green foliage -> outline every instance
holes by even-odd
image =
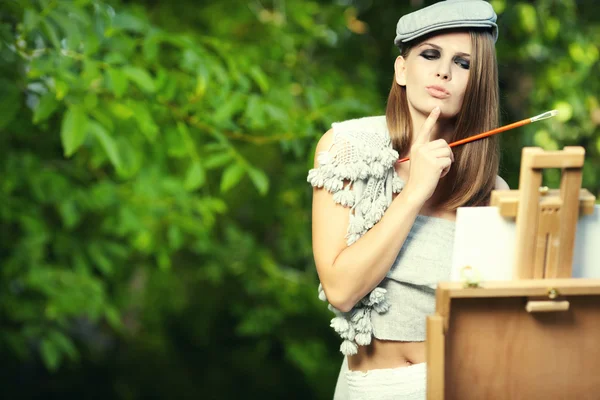
[[[43,365],[43,385],[15,388],[26,395],[87,393],[92,386],[102,398],[192,397],[233,398],[255,394],[265,397],[330,398],[340,361],[338,342],[328,325],[329,312],[316,297],[316,279],[310,243],[310,188],[305,181],[316,143],[333,121],[382,113],[396,54],[391,42],[397,17],[411,10],[409,2],[279,1],[250,2],[239,0],[199,3],[192,0],[173,2],[98,0],[9,0],[0,2],[0,346],[0,351],[14,375],[7,375],[7,385]],[[521,147],[533,144],[552,150],[579,143],[587,148],[584,185],[598,194],[600,153],[598,67],[600,26],[591,2],[493,0],[500,17],[499,55],[504,123],[558,108],[560,117],[504,134],[503,177],[516,188]],[[559,182],[554,170],[545,177],[551,186]]]
[[[0,342],[4,353],[32,361],[41,360],[48,370],[59,372],[65,363],[78,361],[82,354],[105,363],[113,362],[96,354],[115,348],[97,338],[108,337],[110,343],[141,343],[126,359],[143,357],[175,363],[168,352],[174,334],[164,328],[174,317],[197,309],[191,329],[201,350],[223,335],[214,331],[217,321],[230,319],[228,339],[220,349],[255,342],[268,343],[261,356],[280,360],[299,384],[308,374],[314,378],[328,370],[330,383],[336,370],[319,365],[336,352],[335,346],[325,346],[328,312],[316,298],[316,278],[310,250],[308,208],[310,189],[303,184],[314,141],[334,120],[373,113],[379,105],[375,92],[364,93],[363,84],[374,81],[375,74],[339,73],[330,59],[331,37],[345,30],[339,6],[292,2],[284,15],[275,8],[238,8],[236,18],[217,24],[207,17],[204,32],[166,21],[151,21],[146,8],[94,0],[66,1],[29,0],[3,4],[1,67],[3,73],[0,120],[2,189],[0,206],[2,270]],[[201,381],[196,389],[215,390],[225,385],[223,378]],[[331,384],[315,382],[316,388],[300,390],[309,397],[325,394]],[[226,15],[231,4],[212,4],[206,15]],[[245,383],[249,391],[261,380],[267,385],[270,378],[255,370],[256,378]],[[308,364],[302,347],[321,358]],[[275,344],[285,352],[279,356],[268,348]],[[284,387],[270,387],[271,393],[283,393]],[[244,349],[239,357],[257,357]],[[325,328],[306,330],[313,322]],[[224,355],[215,352],[208,365]]]
[[[523,128],[524,135],[518,138],[508,137],[505,143],[507,167],[512,171],[509,184],[515,188],[518,184],[518,165],[521,147],[534,145],[549,150],[557,150],[570,145],[580,145],[586,147],[586,158],[583,177],[583,186],[598,194],[600,189],[600,153],[597,144],[600,140],[600,126],[598,95],[600,91],[600,82],[595,77],[600,75],[598,45],[600,37],[600,24],[597,18],[589,23],[582,24],[587,15],[593,14],[593,2],[538,0],[533,4],[520,1],[496,0],[495,4],[507,4],[499,18],[502,38],[498,43],[501,76],[504,86],[505,108],[515,120],[538,114],[547,110],[558,109],[560,114],[555,118]],[[558,187],[561,179],[557,171],[547,171],[544,178],[549,186]]]

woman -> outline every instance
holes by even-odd
[[[447,143],[498,127],[498,84],[494,43],[497,38],[496,16],[490,4],[481,0],[446,0],[400,18],[395,42],[401,52],[394,65],[395,72],[385,116],[364,118],[337,123],[320,140],[316,149],[315,166],[309,173],[308,180],[313,187],[313,251],[320,282],[320,296],[336,315],[331,324],[343,340],[340,350],[345,356],[336,388],[335,399],[425,399],[425,317],[434,312],[435,284],[449,278],[455,214],[458,207],[488,205],[491,190],[509,188],[498,175],[499,148],[496,136],[451,149]],[[411,161],[399,164],[395,160],[409,155]]]

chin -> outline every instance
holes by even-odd
[[[439,107],[441,111],[440,117],[448,118],[448,112],[451,111],[449,107],[447,105],[440,101],[431,101],[419,107],[415,107],[420,113],[426,116],[428,116],[432,111],[435,107]]]
[[[416,104],[412,103],[413,108],[417,111],[426,116],[430,114],[435,107],[440,107],[441,113],[439,118],[449,119],[457,116],[461,108],[455,108],[453,104],[449,104],[446,100],[442,99],[438,99],[431,97],[427,99],[421,99],[425,100]]]
[[[434,101],[425,108],[424,109],[424,114],[429,115],[436,106],[439,107],[441,111],[440,118],[447,118],[447,119],[456,117],[458,115],[459,109],[455,109],[455,108],[447,104],[442,101]]]

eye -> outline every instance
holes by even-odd
[[[467,60],[463,58],[461,58],[457,57],[459,58],[455,58],[454,62],[460,67],[467,70],[470,69],[470,62]]]
[[[428,60],[436,59],[440,57],[440,52],[434,49],[427,49],[420,53],[420,56]]]

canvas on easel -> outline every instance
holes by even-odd
[[[472,274],[458,282],[439,283],[436,292],[436,314],[427,318],[427,399],[437,399],[595,399],[600,398],[600,381],[597,377],[600,370],[600,279],[572,278],[576,231],[582,217],[597,215],[593,196],[580,188],[584,153],[583,148],[567,148],[559,152],[547,152],[534,148],[526,148],[523,152],[522,166],[518,191],[494,192],[492,202],[493,208],[506,219],[517,218],[514,227],[514,258],[502,267],[510,280],[487,280],[469,265],[461,266]],[[551,191],[541,186],[541,174],[543,168],[561,168],[563,172],[560,190]],[[486,256],[492,261],[498,255],[491,253]],[[488,232],[489,240],[497,239],[492,232]],[[485,257],[479,268],[485,270]],[[457,220],[457,235],[461,231]]]
[[[497,207],[466,207],[457,209],[454,249],[450,281],[463,281],[462,268],[469,265],[482,281],[501,281],[515,279],[512,263],[515,256],[515,245],[516,225],[513,220],[503,217]],[[593,205],[593,196],[587,197],[583,201],[592,203],[592,214],[581,213],[577,225],[574,251],[572,277],[577,278],[600,278],[600,221],[600,205]]]

